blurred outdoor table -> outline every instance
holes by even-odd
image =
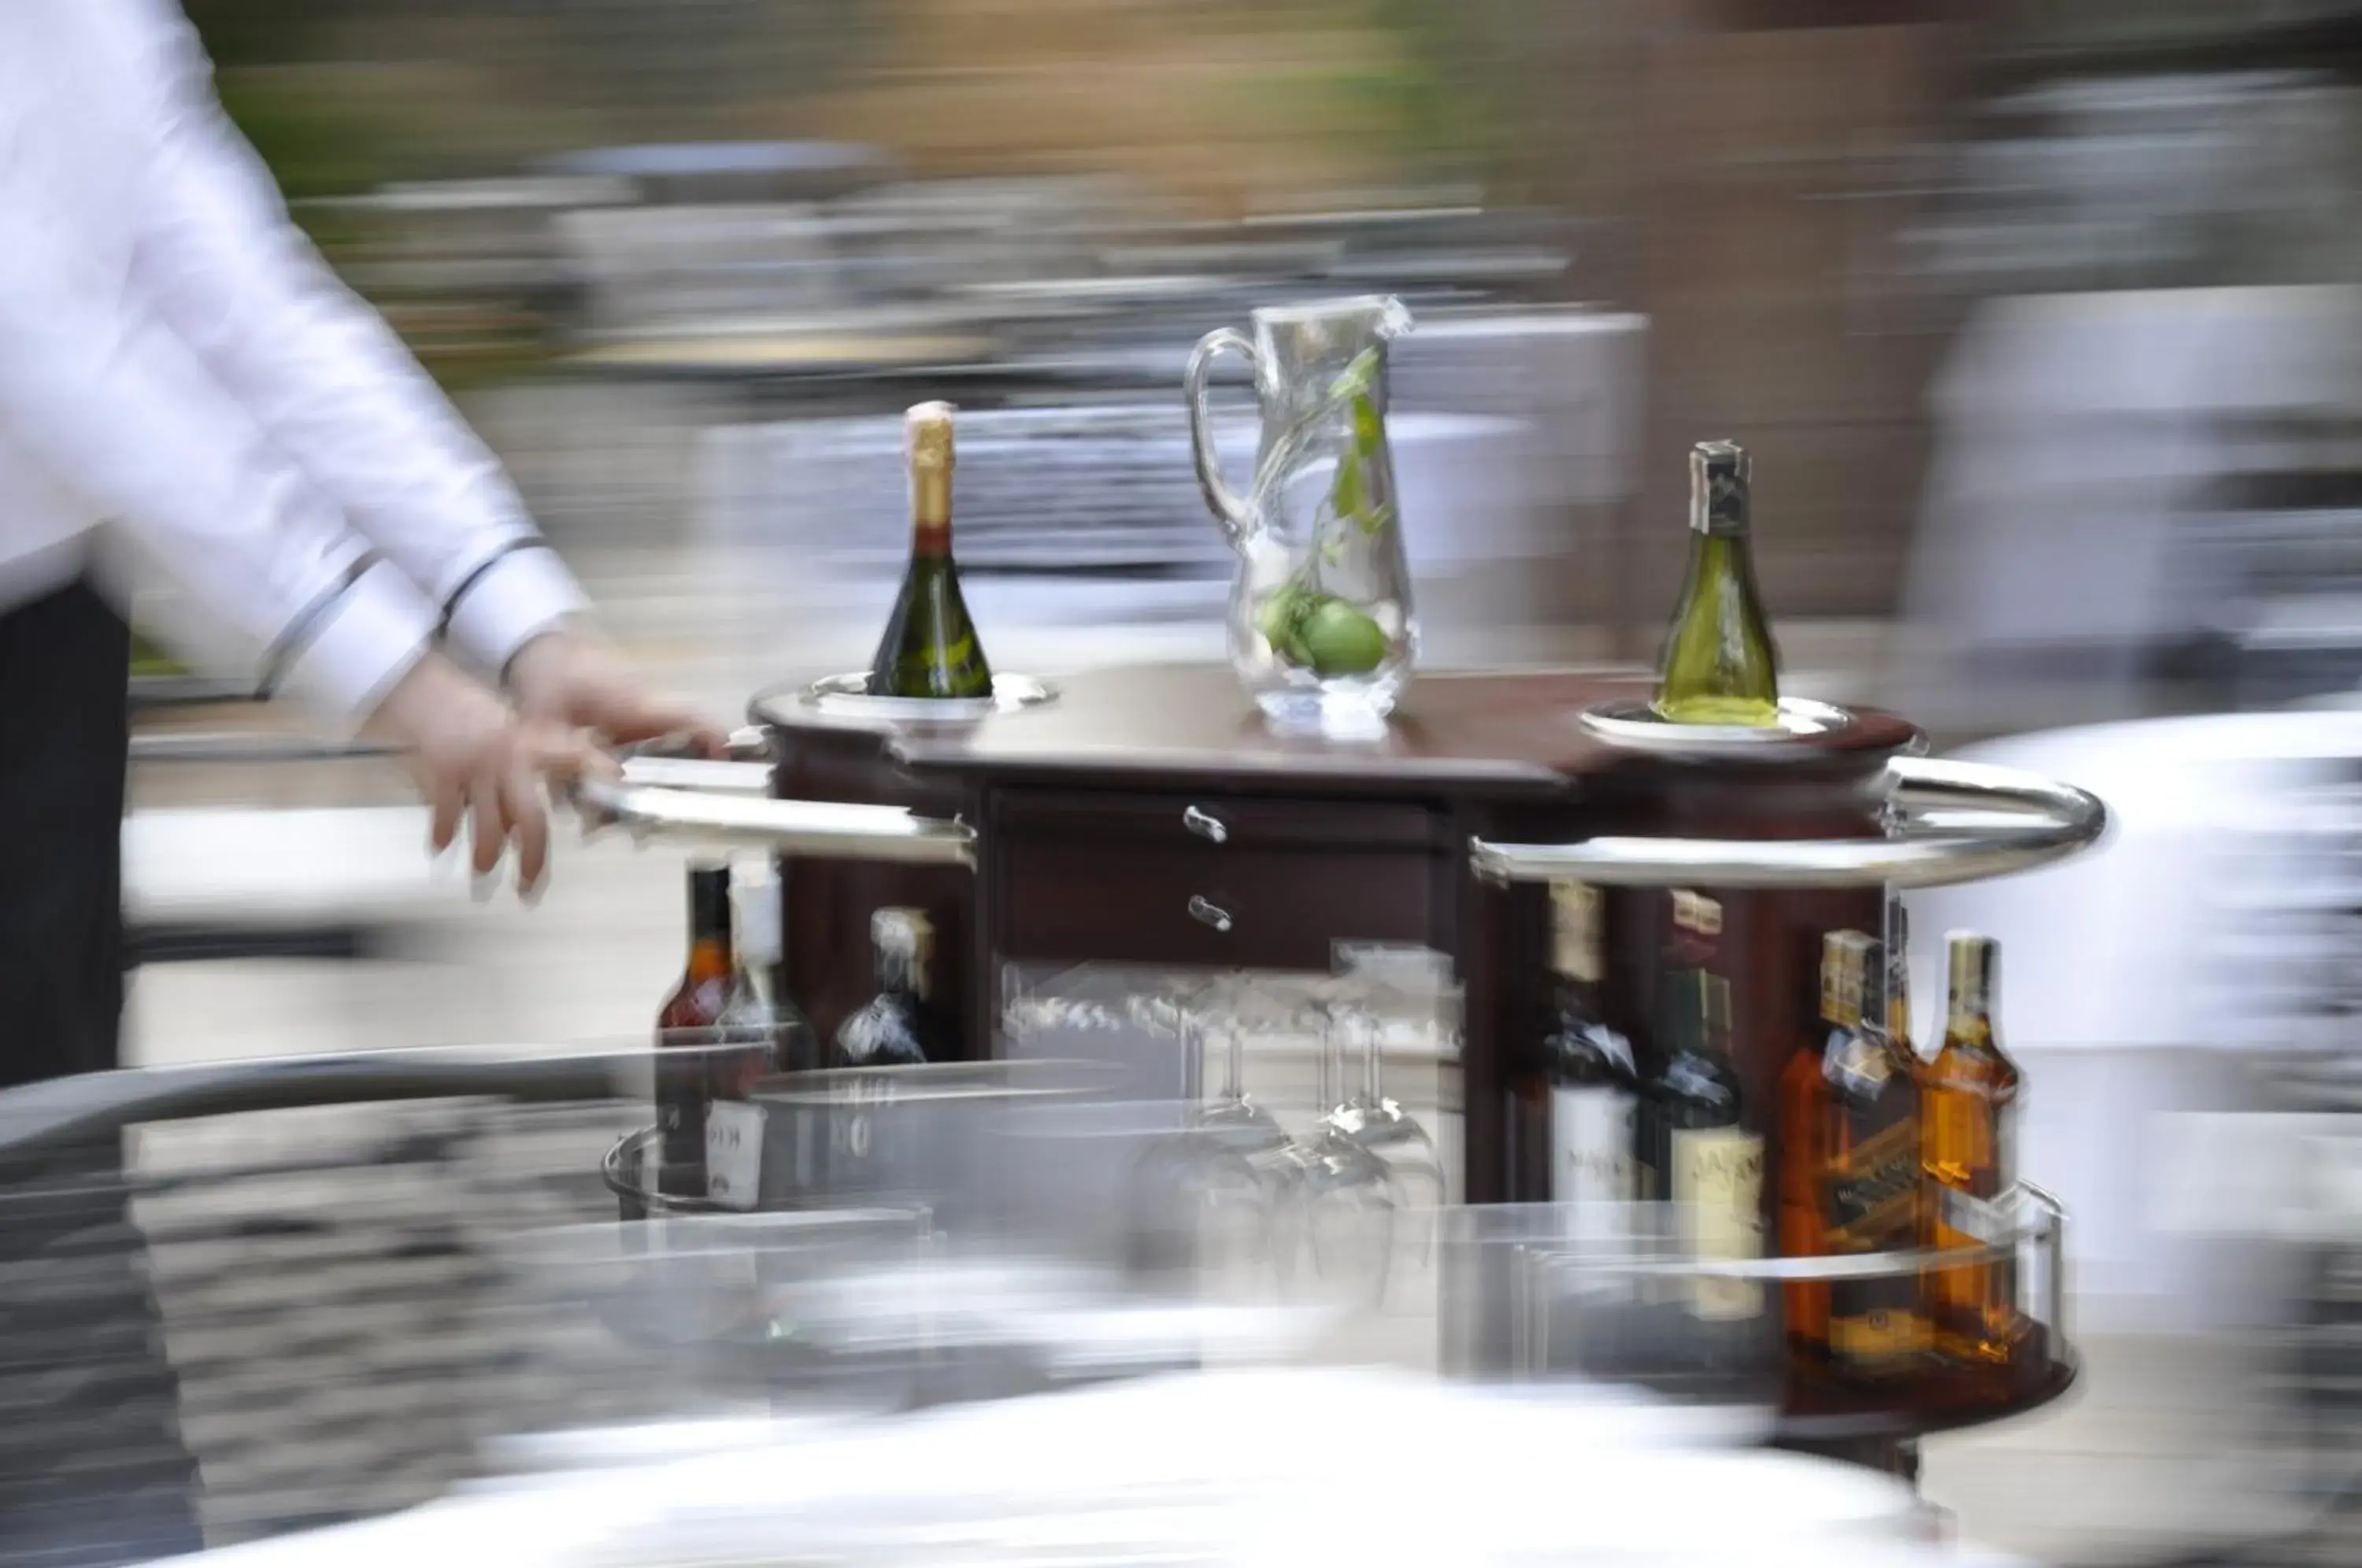
[[[567,366],[579,371],[719,379],[887,370],[974,363],[991,353],[992,339],[974,336],[872,334],[819,329],[811,332],[704,332],[677,336],[660,335],[607,343],[569,355]]]

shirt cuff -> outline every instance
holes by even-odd
[[[381,561],[366,569],[324,607],[286,665],[281,688],[356,727],[368,719],[384,697],[431,646],[436,622],[433,606],[397,569]]]
[[[553,550],[537,540],[514,547],[487,561],[465,580],[446,605],[445,622],[449,638],[471,661],[486,671],[500,672],[526,643],[568,618],[590,611],[590,601]]]

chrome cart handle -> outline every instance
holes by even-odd
[[[574,789],[576,805],[590,827],[618,826],[640,841],[657,835],[699,842],[761,847],[778,854],[901,863],[975,867],[977,832],[962,821],[922,817],[898,807],[756,798],[748,795],[584,780]]]
[[[774,752],[768,734],[760,727],[747,726],[733,731],[728,737],[726,760],[668,755],[653,747],[630,747],[622,756],[625,784],[762,797],[769,792]]]
[[[1885,839],[1741,841],[1676,838],[1603,837],[1560,845],[1497,844],[1472,837],[1469,855],[1476,876],[1493,883],[1575,880],[1599,885],[1648,887],[1694,884],[1723,888],[1935,887],[1985,879],[2058,861],[2096,843],[2108,824],[2104,803],[2085,790],[2012,768],[1975,763],[1899,757],[1889,762],[1892,802],[1898,818],[1898,832]]]

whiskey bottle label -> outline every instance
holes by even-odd
[[[1868,1251],[1911,1246],[1916,1230],[1917,1200],[1921,1179],[1916,1125],[1906,1118],[1896,1121],[1854,1143],[1825,1175],[1823,1188],[1824,1223],[1832,1251]]]
[[[1760,1198],[1763,1159],[1762,1140],[1738,1128],[1673,1131],[1670,1138],[1670,1196],[1689,1256],[1697,1261],[1755,1259],[1762,1255]],[[1762,1309],[1761,1286],[1749,1280],[1701,1276],[1693,1283],[1692,1307],[1701,1320],[1729,1320],[1757,1316]]]
[[[1908,1250],[1917,1245],[1924,1187],[1916,1098],[1896,1077],[1888,1046],[1879,1038],[1859,1034],[1849,1044],[1856,1069],[1832,1080],[1839,1087],[1831,1107],[1837,1124],[1828,1165],[1821,1179],[1821,1221],[1827,1251],[1841,1254]],[[1858,1372],[1876,1371],[1925,1351],[1931,1341],[1915,1276],[1833,1279],[1829,1290],[1828,1351],[1838,1363]]]

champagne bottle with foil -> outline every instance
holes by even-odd
[[[1779,699],[1776,650],[1756,582],[1749,544],[1749,461],[1743,448],[1729,441],[1706,441],[1693,447],[1690,551],[1684,583],[1661,655],[1654,708],[1661,717],[1673,723],[1718,725],[1771,726],[1777,722]]]
[[[905,416],[912,519],[912,550],[899,594],[871,667],[870,695],[911,699],[983,699],[992,695],[992,676],[978,635],[965,602],[953,553],[951,527],[954,460],[953,406],[940,402],[914,405]]]
[[[1940,1046],[1920,1069],[1922,1165],[1929,1188],[1924,1228],[1929,1246],[1946,1248],[2007,1242],[2014,1229],[2004,1201],[2016,1179],[2014,1141],[2020,1073],[1999,1044],[1992,1021],[1999,944],[1974,933],[1954,933],[1948,940],[1948,994],[1946,1028]],[[1930,1273],[1926,1301],[1937,1351],[1948,1359],[1970,1365],[2006,1366],[2021,1333],[2014,1260],[2004,1256]]]

